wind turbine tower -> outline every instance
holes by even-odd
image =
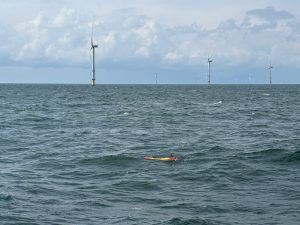
[[[156,86],[158,82],[157,77],[157,72],[155,75],[156,82]]]
[[[269,69],[268,67],[269,71],[269,83],[271,86],[272,82],[272,69],[274,68],[270,63]]]
[[[95,48],[99,47],[98,46],[98,45],[93,43],[93,33],[92,31],[91,44],[91,49],[89,50],[92,50],[92,56],[93,56],[92,58],[93,62],[92,71],[93,75],[92,82],[92,86],[95,86],[96,85],[95,70]]]
[[[211,69],[210,65],[212,62],[212,58],[211,60],[208,56],[208,62],[207,60],[208,64],[208,83],[210,86],[211,82],[210,75]]]

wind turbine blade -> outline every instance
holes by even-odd
[[[93,21],[92,26],[91,39],[91,44],[93,47],[93,31],[94,23]]]

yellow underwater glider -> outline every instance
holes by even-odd
[[[165,161],[177,161],[178,159],[178,158],[174,156],[166,157],[159,157],[147,156],[143,158],[146,160],[150,160]]]

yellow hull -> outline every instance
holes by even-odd
[[[151,160],[166,161],[175,161],[178,159],[175,157],[153,157],[149,156],[151,157],[144,157],[145,160]]]

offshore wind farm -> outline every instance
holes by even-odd
[[[53,11],[45,11],[40,14],[34,11],[46,6],[37,3],[37,8],[28,9],[22,21],[22,12],[15,12],[21,17],[11,18],[7,12],[14,8],[12,3],[8,3],[2,7],[2,16],[6,15],[10,19],[2,19],[2,29],[7,38],[1,46],[1,61],[0,74],[7,74],[0,77],[0,83],[49,83],[90,84],[90,76],[91,68],[89,58],[94,50],[95,56],[95,67],[100,75],[96,83],[109,84],[153,84],[153,73],[159,73],[159,84],[208,84],[207,61],[207,55],[213,56],[211,76],[212,84],[249,84],[248,73],[252,74],[252,84],[269,84],[268,64],[267,60],[272,58],[272,62],[275,66],[272,76],[273,84],[295,84],[300,83],[298,61],[298,31],[297,27],[298,15],[289,4],[281,5],[267,5],[254,9],[246,4],[243,9],[237,10],[238,6],[229,7],[230,14],[220,14],[220,18],[207,15],[208,11],[219,10],[215,8],[205,11],[196,3],[186,4],[187,8],[181,12],[186,14],[185,20],[181,22],[175,13],[176,6],[170,3],[169,7],[174,7],[170,14],[156,14],[149,11],[146,13],[141,3],[141,10],[134,10],[135,5],[129,9],[119,8],[115,6],[108,10],[93,11],[88,4],[82,7],[86,11],[76,8],[79,6],[66,3],[67,7],[60,9],[53,5]],[[91,48],[91,29],[94,31],[93,44],[102,44],[97,48]],[[191,9],[190,4],[199,13],[187,13]],[[24,5],[22,0],[19,5]]]

